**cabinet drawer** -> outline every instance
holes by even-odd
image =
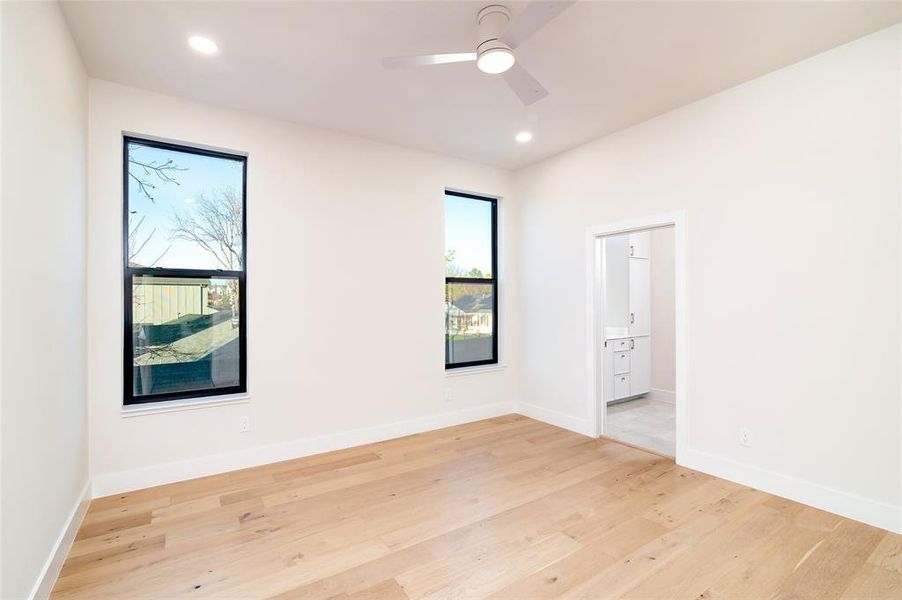
[[[630,374],[624,374],[614,375],[614,394],[613,392],[614,399],[619,399],[628,397],[631,395],[630,388]]]
[[[622,351],[613,353],[613,362],[614,374],[630,373],[630,351]]]
[[[622,351],[629,350],[630,344],[628,339],[616,339],[609,342],[612,348],[615,353]]]

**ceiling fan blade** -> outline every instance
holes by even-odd
[[[477,57],[476,52],[464,52],[462,53],[453,53],[392,57],[383,58],[383,65],[387,68],[402,68],[428,66],[451,63],[475,61]]]
[[[548,95],[548,91],[523,67],[517,62],[512,68],[503,73],[502,77],[509,86],[519,98],[524,105],[528,106]]]
[[[561,13],[575,3],[575,0],[536,0],[527,5],[520,14],[516,16],[504,32],[500,39],[512,48],[516,48]]]

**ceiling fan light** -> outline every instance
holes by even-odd
[[[515,64],[515,58],[513,53],[510,49],[501,47],[502,48],[493,48],[480,53],[477,60],[477,66],[483,72],[489,74],[500,74],[510,69]]]
[[[216,43],[210,39],[202,36],[191,36],[188,40],[189,46],[200,54],[209,55],[215,55],[218,51],[218,47]]]

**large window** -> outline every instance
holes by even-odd
[[[448,191],[445,195],[445,264],[446,268],[445,287],[445,364],[448,369],[498,363],[497,308],[498,293],[497,284],[497,231],[496,220],[497,208],[495,199]]]
[[[125,303],[124,404],[132,404],[246,392],[246,306],[245,295],[246,218],[245,213],[246,157],[133,138],[125,136],[123,151],[124,216],[123,221],[124,288]]]

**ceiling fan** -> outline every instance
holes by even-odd
[[[479,70],[489,74],[500,74],[524,105],[529,105],[547,96],[549,92],[517,61],[512,51],[576,1],[574,0],[533,1],[511,22],[511,12],[504,6],[496,4],[486,6],[477,13],[479,40],[474,52],[464,52],[383,58],[383,65],[388,68],[416,67],[475,61]]]

